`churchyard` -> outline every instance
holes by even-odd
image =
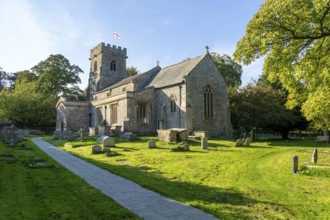
[[[58,147],[113,173],[134,181],[142,186],[202,210],[222,219],[330,219],[330,144],[313,140],[292,140],[286,141],[271,139],[266,139],[253,142],[248,146],[235,146],[235,141],[231,140],[209,139],[207,149],[202,149],[200,140],[188,139],[188,143],[190,151],[183,150],[183,143],[169,143],[162,141],[158,141],[156,137],[143,137],[135,141],[127,141],[115,138],[115,146],[110,148],[110,153],[91,154],[94,145],[103,146],[93,137],[84,137],[84,141],[80,142],[79,138],[72,141],[54,140],[50,136],[44,139]],[[292,158],[298,156],[298,174],[293,174]],[[318,157],[317,164],[311,163],[314,148],[318,148]],[[148,148],[148,142],[155,139],[156,148]]]
[[[0,142],[0,219],[141,219],[99,191],[89,185],[81,179],[67,170],[50,158],[38,148],[29,140],[27,141],[22,141],[13,146],[8,143]]]

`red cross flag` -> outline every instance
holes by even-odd
[[[120,34],[118,32],[114,32],[114,37],[117,38],[121,38]]]

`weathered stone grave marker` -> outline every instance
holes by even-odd
[[[205,150],[208,149],[208,139],[206,137],[202,137],[204,138],[201,138],[201,149]]]
[[[293,174],[297,174],[298,172],[298,156],[294,156],[292,159],[292,170]]]
[[[317,148],[315,148],[312,155],[312,163],[313,163],[317,164],[318,156],[318,152]]]
[[[103,148],[104,147],[114,147],[115,145],[114,139],[112,137],[106,136],[102,139]]]
[[[156,148],[156,141],[152,139],[148,141],[148,148]]]

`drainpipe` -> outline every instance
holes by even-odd
[[[179,115],[179,127],[181,128],[182,127],[181,124],[181,107],[182,97],[181,99],[182,91],[182,87],[180,84],[179,89],[179,113],[178,111]]]

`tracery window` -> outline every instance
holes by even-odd
[[[213,99],[212,88],[208,85],[205,90],[204,95],[204,118],[208,120],[211,119],[213,119]]]

